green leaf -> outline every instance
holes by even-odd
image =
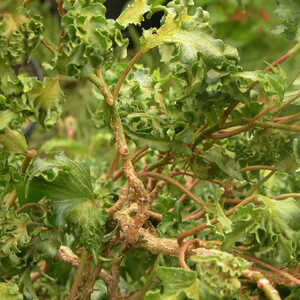
[[[18,286],[14,283],[8,282],[7,283],[1,282],[0,285],[0,294],[2,298],[2,299],[9,300],[23,300],[23,297],[19,290]]]
[[[125,28],[130,24],[133,24],[138,25],[142,22],[143,18],[143,15],[150,10],[150,6],[147,4],[148,0],[133,0],[125,9],[117,19],[116,21]]]
[[[205,159],[216,164],[223,172],[233,178],[240,179],[242,179],[242,176],[241,176],[239,163],[235,160],[235,154],[225,149],[219,145],[215,145],[207,151],[202,155]]]
[[[128,273],[131,278],[135,281],[136,281],[142,278],[142,276],[145,276],[147,271],[151,268],[154,262],[155,258],[155,256],[148,251],[148,250],[140,248],[136,249],[133,249],[129,251],[127,251],[124,255],[123,261],[124,265],[124,272]]]
[[[9,125],[9,124],[15,117],[15,113],[11,111],[7,110],[3,110],[5,111],[0,111],[0,130],[2,130]]]
[[[29,98],[32,102],[35,109],[39,112],[38,116],[40,123],[46,127],[49,127],[55,125],[61,114],[62,110],[62,106],[65,101],[65,97],[63,92],[59,84],[59,78],[57,77],[55,78],[45,78],[42,84],[38,81],[36,83],[36,87],[34,87],[29,96]]]
[[[211,34],[211,30],[207,22],[209,17],[208,13],[199,7],[194,7],[193,11],[188,9],[188,7],[182,4],[177,5],[176,1],[172,1],[168,6],[164,24],[157,30],[149,30],[144,32],[145,41],[141,51],[146,52],[155,47],[168,43],[172,43],[179,44],[181,48],[183,60],[189,61],[189,63],[196,61],[198,53],[202,55],[204,59],[209,65],[216,66],[221,66],[228,58],[238,60],[238,55],[237,51],[228,50],[227,46],[220,40],[213,38]]]
[[[28,173],[29,175],[25,187],[25,196],[22,202],[27,202],[32,201],[35,197],[37,202],[44,197],[48,198],[53,204],[55,225],[62,226],[67,224],[69,229],[76,237],[78,244],[87,248],[92,254],[95,261],[104,241],[105,225],[108,215],[106,211],[101,208],[101,204],[95,200],[89,169],[83,164],[74,161],[61,154],[56,155],[54,159],[36,159]],[[38,197],[34,194],[38,190]]]
[[[0,274],[6,274],[15,268],[20,268],[24,263],[25,258],[22,254],[22,250],[30,246],[31,237],[29,236],[27,226],[32,223],[30,217],[26,214],[21,213],[19,214],[12,210],[8,210],[3,208],[0,212],[0,259]]]
[[[296,220],[300,217],[300,205],[293,199],[289,199],[278,201],[259,195],[258,200],[260,205],[255,207],[252,203],[244,207],[239,207],[231,218],[232,224],[232,232],[225,235],[223,249],[228,250],[238,242],[245,246],[251,246],[250,254],[254,255],[259,258],[281,267],[294,262],[299,255],[299,244],[297,240],[300,228]]]
[[[113,44],[120,48],[127,47],[128,40],[124,39],[115,21],[105,19],[105,8],[101,1],[76,0],[64,2],[66,13],[62,19],[62,26],[64,30],[64,35],[62,41],[62,50],[57,57],[56,66],[61,73],[66,73],[69,75],[78,75],[83,71],[82,75],[92,72],[107,60],[112,60],[113,48]]]
[[[44,143],[40,149],[41,152],[49,152],[55,149],[62,149],[71,151],[74,153],[82,154],[86,154],[88,152],[86,146],[74,140],[58,139],[52,139]]]
[[[3,15],[0,20],[0,61],[7,61],[11,64],[22,64],[25,59],[26,58],[30,57],[32,52],[35,48],[40,42],[42,33],[44,29],[41,22],[41,18],[36,16],[27,16],[20,11],[16,9],[12,14],[8,13]]]
[[[168,267],[158,266],[156,272],[156,274],[162,282],[163,287],[164,291],[160,298],[156,299],[169,300],[177,300],[184,299],[188,296],[188,299],[195,300],[200,298],[200,294],[197,277],[197,273],[193,271],[185,270],[181,268]],[[151,299],[149,293],[146,299]]]
[[[277,0],[276,2],[278,3],[278,7],[275,11],[275,12],[279,17],[282,23],[278,26],[277,31],[278,32],[282,33],[283,35],[289,39],[295,39],[300,40],[300,6],[299,1],[295,0]]]
[[[224,298],[232,299],[237,296],[241,288],[241,284],[238,278],[242,273],[242,271],[248,268],[248,262],[240,257],[236,257],[228,253],[217,250],[208,249],[201,248],[199,250],[199,254],[191,256],[190,260],[196,263],[196,268],[200,282],[203,284],[205,289],[211,294],[217,296],[221,299],[226,299]]]
[[[6,147],[9,151],[17,153],[26,153],[27,149],[27,143],[25,138],[24,135],[15,130],[12,130],[8,127],[4,129],[4,133],[0,134],[0,144],[1,144]]]

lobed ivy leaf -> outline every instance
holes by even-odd
[[[215,145],[207,151],[202,155],[204,158],[210,162],[214,163],[226,174],[233,178],[239,179],[243,179],[242,178],[240,171],[240,167],[239,163],[235,160],[235,155],[234,153],[230,151],[225,149],[219,145]]]

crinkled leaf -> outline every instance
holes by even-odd
[[[244,207],[239,207],[231,218],[232,222],[232,231],[225,236],[223,247],[227,251],[238,242],[246,246],[251,246],[250,253],[255,256],[278,266],[284,266],[295,261],[300,252],[299,243],[297,243],[300,228],[297,222],[300,216],[300,208],[298,203],[293,199],[288,199],[279,201],[263,196],[259,196],[259,206],[255,206],[251,203]]]
[[[19,13],[17,9],[13,14],[8,13],[3,15],[0,19],[0,61],[3,60],[9,61],[12,64],[22,64],[25,58],[30,57],[31,53],[40,42],[43,29],[43,25],[41,22],[41,18],[36,16],[29,16]]]
[[[224,298],[233,299],[237,295],[241,287],[241,284],[238,278],[242,273],[248,266],[248,262],[240,257],[236,257],[228,253],[217,250],[207,249],[202,248],[197,250],[199,254],[191,256],[190,260],[196,263],[196,268],[200,281],[204,286],[209,293],[217,296],[221,299],[226,299]]]
[[[30,245],[31,238],[28,233],[27,226],[32,222],[28,215],[21,213],[17,215],[15,211],[3,209],[0,212],[0,259],[0,273],[4,275],[6,271],[9,272],[9,268],[11,267],[15,268],[20,267],[24,259],[20,254],[22,250]]]
[[[105,19],[105,8],[100,1],[77,0],[73,1],[64,1],[64,6],[68,9],[62,19],[62,25],[64,29],[64,35],[62,41],[62,50],[57,57],[56,66],[60,72],[66,73],[69,75],[78,75],[82,71],[90,73],[100,66],[100,64],[104,63],[106,58],[113,53],[112,45],[119,47],[127,46],[128,41],[122,37],[121,31],[117,28],[115,21]]]
[[[144,34],[145,41],[142,50],[145,52],[155,47],[168,43],[180,44],[182,54],[181,55],[184,61],[191,63],[197,60],[198,53],[202,55],[207,63],[214,66],[221,66],[228,59],[238,59],[238,53],[230,48],[230,51],[223,41],[216,39],[212,37],[210,28],[207,22],[208,20],[208,13],[199,7],[193,9],[193,11],[189,11],[188,7],[183,4],[177,4],[174,0],[168,4],[167,13],[165,17],[165,21],[161,27],[157,30],[153,30],[145,31]]]
[[[117,22],[125,28],[130,24],[134,24],[137,25],[141,23],[143,19],[143,15],[150,10],[150,7],[147,0],[133,0],[131,4],[130,3],[117,19]]]
[[[32,201],[32,196],[37,190],[39,193],[37,201],[43,197],[47,197],[48,199],[52,200],[55,213],[55,224],[61,226],[67,223],[69,228],[78,239],[79,244],[89,250],[93,255],[94,260],[97,260],[97,255],[102,245],[105,232],[105,224],[108,216],[107,212],[100,207],[98,202],[94,198],[94,194],[89,170],[85,165],[72,160],[61,154],[52,159],[37,159],[30,170],[25,189],[25,202]]]

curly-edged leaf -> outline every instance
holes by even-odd
[[[148,0],[133,0],[131,4],[130,3],[117,19],[117,22],[125,28],[130,24],[132,24],[139,25],[143,20],[143,15],[150,10],[150,6],[148,4]]]
[[[94,201],[86,201],[79,204],[72,209],[71,210],[67,218],[67,221],[71,231],[75,236],[78,240],[79,245],[84,247],[92,253],[94,261],[97,262],[99,252],[104,242],[105,226],[108,217],[108,213],[103,209],[96,207]]]
[[[62,19],[62,26],[64,30],[64,35],[62,41],[62,50],[57,57],[56,66],[60,72],[66,73],[69,75],[78,75],[81,71],[85,71],[89,73],[100,66],[113,52],[113,45],[120,47],[127,46],[128,41],[124,39],[115,21],[106,19],[105,14],[105,8],[101,1],[76,0],[72,1],[64,1],[66,12]]]
[[[0,15],[0,60],[4,60],[8,61],[12,64],[22,64],[25,58],[30,57],[31,53],[40,42],[43,29],[43,25],[41,22],[41,18],[36,16],[27,16],[21,13],[17,10],[12,14],[9,13]]]
[[[0,134],[0,144],[1,144],[6,147],[9,151],[17,153],[25,153],[27,150],[27,143],[25,138],[24,135],[19,132],[15,130],[13,130],[7,127],[3,131],[5,132]]]
[[[0,285],[0,294],[2,299],[9,300],[23,300],[23,296],[22,295],[19,291],[17,284],[10,282],[1,282]]]
[[[272,69],[272,72],[268,72],[266,73],[262,71],[250,71],[240,72],[232,74],[232,78],[238,82],[239,88],[242,93],[249,92],[249,83],[259,83],[263,91],[266,96],[273,96],[272,98],[273,100],[282,101],[284,96],[286,85],[286,75],[284,71],[279,67]]]
[[[32,222],[28,215],[23,213],[17,214],[12,210],[1,209],[0,214],[0,273],[5,275],[5,272],[10,272],[10,268],[16,268],[20,267],[23,261],[24,257],[19,257],[22,250],[30,245],[31,238],[28,233],[27,226]]]
[[[240,257],[236,257],[228,253],[217,250],[207,249],[202,248],[197,250],[199,254],[191,256],[190,260],[196,263],[196,269],[201,283],[208,292],[213,295],[217,296],[221,299],[233,299],[238,293],[241,287],[241,284],[238,278],[242,273],[242,271],[248,268],[248,262]]]
[[[296,261],[296,258],[299,257],[299,243],[296,242],[298,239],[300,228],[297,222],[300,216],[300,205],[293,199],[288,199],[279,201],[263,196],[259,196],[258,199],[260,206],[255,206],[249,203],[247,206],[238,208],[232,217],[232,231],[225,236],[223,248],[228,251],[235,243],[240,243],[246,246],[250,246],[250,254],[254,255],[259,258],[281,267]]]
[[[161,27],[157,30],[149,30],[144,32],[144,37],[145,41],[141,51],[146,52],[153,48],[164,44],[173,43],[180,45],[181,56],[183,61],[190,64],[197,61],[199,53],[209,65],[216,66],[220,66],[229,59],[238,60],[238,52],[231,47],[227,46],[221,40],[213,38],[211,30],[207,22],[209,17],[207,12],[196,6],[192,9],[183,4],[173,1],[168,4],[167,14]]]

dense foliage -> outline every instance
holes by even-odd
[[[300,2],[296,0],[226,0],[136,0],[127,2],[116,19],[106,18],[106,10],[113,4],[102,0],[2,0],[0,6],[0,299],[10,300],[29,299],[88,299],[203,300],[226,299],[300,299],[300,202],[300,76]]]

